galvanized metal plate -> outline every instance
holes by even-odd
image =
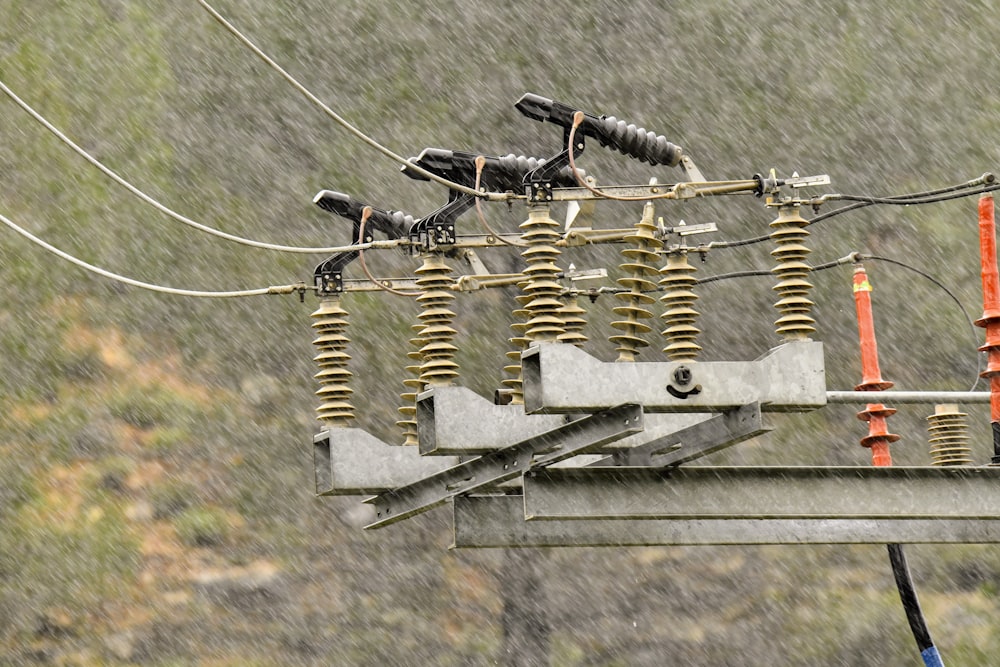
[[[1000,520],[854,519],[708,519],[525,521],[523,496],[460,496],[454,499],[454,548],[574,547],[593,546],[610,547],[688,545],[848,544],[922,543],[1000,543]]]
[[[681,467],[662,470],[638,468],[595,468],[538,470],[524,477],[525,515],[530,519],[754,519],[758,518],[871,519],[1000,519],[1000,468],[972,467]]]
[[[528,413],[592,412],[625,402],[641,404],[645,412],[717,412],[759,402],[763,411],[801,411],[814,409],[826,405],[825,375],[822,343],[814,341],[795,341],[773,349],[756,361],[730,362],[646,362],[626,363],[602,362],[574,346],[551,343],[536,343],[522,353],[522,373],[525,408]]]

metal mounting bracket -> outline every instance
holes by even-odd
[[[566,414],[534,415],[526,414],[522,405],[497,405],[466,388],[458,386],[431,388],[418,396],[416,417],[418,426],[419,448],[422,455],[478,455],[504,448],[563,425],[580,416]],[[644,415],[644,431],[607,444],[601,449],[605,452],[637,449],[653,440],[660,442],[687,428],[711,418],[709,414],[699,413],[663,414]],[[682,436],[686,453],[697,446],[694,440],[700,437],[693,434]],[[705,437],[725,437],[728,432],[715,426]]]
[[[322,431],[314,437],[314,464],[317,495],[372,495],[407,484],[457,464],[458,457],[421,457],[416,447],[409,447],[388,445],[365,431],[355,428],[339,428]]]
[[[748,362],[647,362],[629,363],[601,362],[574,346],[549,343],[535,343],[521,355],[525,410],[532,413],[592,412],[625,402],[640,404],[646,412],[714,412],[733,409],[758,402],[763,411],[807,411],[826,405],[825,375],[822,343],[814,341],[796,341],[776,347],[757,360]]]
[[[763,425],[760,407],[757,403],[735,409],[633,447],[620,449],[610,456],[590,464],[590,467],[621,466],[664,467],[679,465],[708,455],[771,430]],[[675,415],[657,415],[671,417]]]
[[[385,526],[421,513],[439,505],[458,495],[498,484],[516,477],[533,468],[549,465],[583,453],[641,430],[643,426],[642,409],[636,405],[622,405],[566,424],[506,448],[495,451],[457,465],[405,486],[387,491],[367,500],[375,506],[377,520],[366,527],[370,529]]]

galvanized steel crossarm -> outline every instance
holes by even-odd
[[[501,483],[514,478],[533,468],[540,468],[589,451],[642,430],[643,422],[641,405],[626,404],[587,416],[500,450],[486,454],[413,483],[375,496],[365,501],[375,506],[377,520],[365,527],[371,529],[388,525],[431,509],[458,495]]]
[[[454,548],[497,548],[587,546],[621,547],[626,546],[809,544],[959,543],[1000,543],[1000,521],[985,519],[657,519],[525,521],[523,495],[502,496],[461,496],[454,499]]]
[[[783,466],[755,467],[685,466],[667,469],[627,468],[540,469],[524,477],[525,514],[528,519],[691,519],[809,518],[818,519],[1000,519],[1000,467],[843,467]]]
[[[700,458],[771,430],[763,425],[762,415],[758,402],[714,416],[709,419],[637,446],[621,450],[610,456],[593,463],[588,467],[613,466],[653,466],[657,467],[674,466]]]

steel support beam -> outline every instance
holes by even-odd
[[[523,496],[460,496],[454,499],[454,548],[626,546],[812,544],[956,543],[1000,543],[1000,520],[856,519],[741,519],[525,521]]]
[[[630,466],[655,467],[676,466],[705,456],[771,430],[763,425],[759,404],[752,404],[717,415],[709,419],[630,448],[617,451],[613,455],[590,464],[594,467],[607,466]],[[661,415],[669,418],[674,415]]]
[[[572,422],[503,449],[495,451],[457,465],[405,486],[387,491],[367,500],[375,506],[377,520],[365,528],[377,528],[408,518],[442,504],[457,495],[495,485],[521,475],[527,470],[549,465],[587,452],[604,444],[643,430],[642,407],[634,405],[622,405]]]
[[[434,387],[419,395],[416,403],[419,447],[421,454],[428,455],[454,454],[479,455],[504,448],[558,427],[567,423],[567,415],[527,415],[522,405],[496,405],[468,389],[460,386]]]
[[[565,424],[573,419],[573,415],[528,415],[522,405],[497,405],[466,388],[458,386],[434,387],[420,394],[416,405],[420,453],[424,455],[479,455],[507,447]],[[661,438],[697,423],[708,419],[711,415],[703,413],[645,415],[643,432],[606,444],[604,450],[625,450]]]
[[[525,408],[528,413],[592,412],[625,402],[640,404],[646,412],[716,412],[759,402],[763,411],[805,411],[824,406],[827,402],[822,342],[796,341],[776,347],[754,362],[645,362],[629,363],[601,362],[574,346],[537,342],[522,353],[522,372]]]
[[[408,484],[457,464],[458,457],[421,457],[416,447],[392,446],[358,428],[340,428],[323,431],[314,437],[314,462],[317,495],[370,495]]]
[[[1000,519],[1000,468],[974,467],[683,467],[666,469],[614,468],[553,469],[534,471],[524,479],[525,514],[528,519],[744,519],[766,518],[785,519]]]

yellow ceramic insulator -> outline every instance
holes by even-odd
[[[418,445],[418,435],[416,417],[416,397],[425,387],[419,376],[422,357],[420,350],[423,346],[423,339],[420,333],[424,327],[423,323],[410,327],[417,335],[409,340],[411,348],[406,357],[418,363],[406,366],[405,370],[409,377],[403,380],[403,385],[408,388],[401,394],[402,404],[398,411],[402,418],[395,424],[401,429],[403,437],[402,445]]]
[[[578,297],[571,294],[566,294],[559,298],[564,304],[558,311],[563,321],[565,332],[556,338],[560,342],[574,345],[579,347],[586,343],[588,339],[583,330],[587,323],[585,317],[587,311],[579,305]]]
[[[527,220],[520,226],[522,239],[529,247],[521,253],[526,263],[524,273],[526,277],[522,289],[526,300],[522,306],[527,313],[525,336],[529,341],[554,341],[565,332],[565,325],[559,313],[563,305],[559,299],[563,287],[558,282],[559,269],[556,265],[560,252],[555,245],[560,239],[559,229],[560,225],[549,216],[548,207],[536,205],[529,207]]]
[[[416,283],[423,293],[416,298],[421,307],[419,318],[423,325],[420,335],[423,343],[421,351],[420,379],[426,387],[451,385],[454,378],[458,376],[458,364],[453,361],[458,348],[451,342],[457,333],[451,325],[456,315],[449,307],[456,297],[450,288],[454,283],[450,269],[437,254],[424,256],[423,265],[416,270],[417,278]]]
[[[349,341],[345,334],[348,324],[347,320],[348,314],[341,306],[339,296],[328,296],[323,298],[318,309],[311,315],[315,320],[312,326],[316,332],[314,344],[319,352],[314,360],[321,370],[315,376],[321,387],[316,393],[321,403],[317,409],[317,419],[329,428],[347,427],[354,418],[354,406],[348,401],[352,392],[348,385],[352,374],[347,367],[350,357],[345,350]]]
[[[654,303],[656,299],[649,293],[656,289],[656,284],[650,277],[658,274],[659,251],[663,243],[655,237],[656,227],[653,220],[654,206],[648,202],[644,207],[642,216],[632,233],[623,238],[633,246],[621,251],[625,259],[620,268],[628,275],[616,281],[628,290],[614,295],[625,304],[612,309],[614,313],[626,319],[612,322],[611,326],[623,332],[609,337],[610,342],[617,344],[618,361],[634,361],[641,347],[649,346],[649,342],[639,336],[653,330],[643,320],[652,318],[652,313],[645,306]]]
[[[508,364],[502,368],[507,377],[502,381],[502,385],[510,392],[510,404],[523,405],[523,390],[520,359],[521,353],[528,345],[528,340],[525,335],[528,312],[522,308],[518,308],[513,311],[513,315],[516,321],[510,326],[515,335],[508,340],[514,348],[506,353]],[[517,297],[519,302],[527,301],[528,297],[522,296]]]
[[[779,282],[773,287],[780,297],[775,304],[780,316],[775,323],[777,334],[786,340],[808,340],[810,334],[815,331],[815,321],[811,316],[813,303],[807,296],[813,286],[808,279],[811,268],[805,261],[811,251],[804,245],[809,233],[803,228],[810,223],[801,217],[798,204],[784,204],[779,207],[778,216],[770,225],[772,229],[771,238],[777,246],[771,253],[778,265],[772,270]]]
[[[941,404],[935,406],[935,413],[927,418],[932,465],[939,466],[951,466],[972,465],[971,449],[968,445],[969,441],[966,413],[959,412],[957,404]]]
[[[691,290],[697,282],[694,274],[696,270],[688,260],[688,252],[684,249],[675,249],[668,252],[666,264],[661,270],[660,286],[664,293],[660,300],[665,309],[661,316],[666,327],[662,332],[666,342],[663,351],[671,361],[694,361],[702,348],[695,341],[700,331],[694,324],[700,314],[692,307],[698,296]]]

